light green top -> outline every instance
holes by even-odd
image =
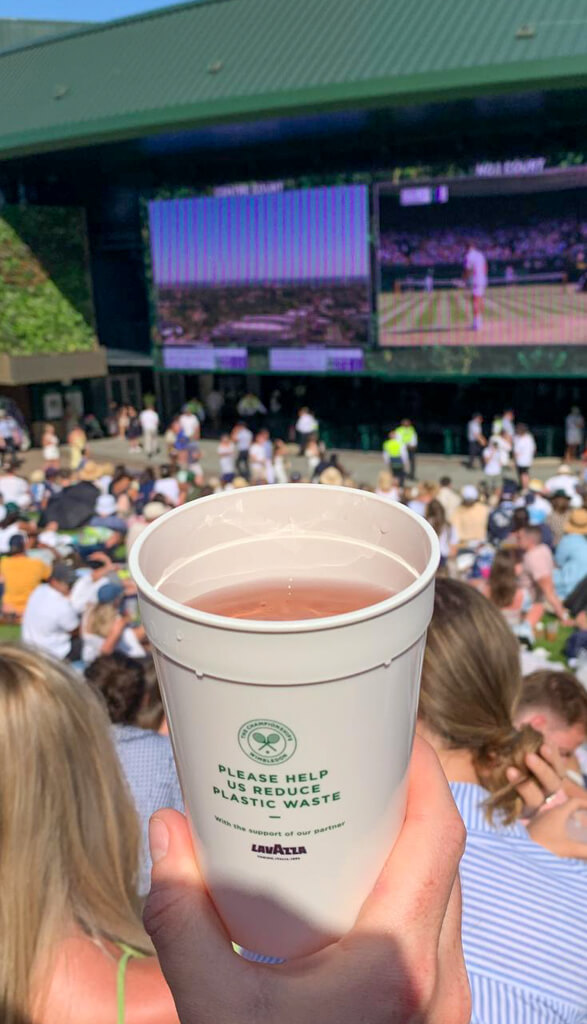
[[[117,980],[117,1024],[124,1024],[125,1018],[125,991],[126,971],[129,959],[134,958],[140,959],[147,955],[121,942],[116,944],[123,953],[118,963]]]

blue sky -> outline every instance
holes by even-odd
[[[135,14],[148,10],[174,5],[177,0],[0,0],[0,18],[84,21],[103,21]]]
[[[338,186],[247,196],[154,201],[149,205],[154,279],[159,284],[203,283],[213,284],[332,279],[352,280],[368,278],[367,190],[364,186]]]

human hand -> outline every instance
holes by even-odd
[[[470,1017],[470,996],[461,944],[461,905],[458,865],[464,849],[465,831],[434,751],[417,736],[411,763],[406,821],[395,846],[353,929],[339,941],[316,953],[277,967],[252,964],[234,954],[226,931],[208,895],[197,866],[186,820],[177,811],[159,810],[151,821],[152,888],[144,912],[145,927],[151,936],[183,1024],[255,1024],[271,1019],[290,1024],[310,1019],[313,1024],[406,1024],[417,1021],[428,1024],[467,1024]]]
[[[568,830],[569,822],[576,811],[587,811],[587,798],[584,794],[583,799],[575,797],[568,800],[559,806],[555,806],[534,817],[527,826],[528,832],[533,840],[560,857],[587,860],[587,843],[570,838]]]
[[[514,767],[508,768],[506,772],[508,779],[515,787],[522,798],[529,813],[537,813],[541,808],[545,809],[545,803],[556,798],[563,803],[563,797],[585,797],[585,790],[567,778],[565,763],[556,750],[547,744],[543,744],[537,754],[529,753],[525,760],[528,771],[526,775]]]
[[[562,760],[556,751],[545,743],[540,748],[539,753],[528,753],[525,758],[527,774],[512,766],[506,770],[507,779],[513,784],[524,801],[528,813],[535,813],[544,806],[546,800],[550,800],[562,790],[565,770]]]

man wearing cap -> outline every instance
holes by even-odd
[[[3,556],[0,560],[0,582],[4,582],[4,592],[2,602],[2,611],[20,616],[24,611],[29,598],[32,593],[38,585],[50,578],[51,568],[39,559],[28,557],[26,553],[27,542],[23,534],[17,533],[10,538],[8,555]]]
[[[32,593],[25,608],[22,623],[22,641],[60,660],[76,660],[79,655],[80,647],[79,639],[76,635],[79,624],[79,618],[72,606],[69,597],[75,578],[75,571],[67,565],[59,564],[54,566],[49,582],[40,584]]]
[[[553,574],[554,584],[558,595],[574,617],[587,609],[587,509],[580,508],[570,511],[564,530],[564,535],[556,549],[555,556],[556,567]]]
[[[530,525],[540,525],[544,524],[551,513],[551,502],[543,496],[544,488],[544,484],[538,478],[532,478],[528,484],[528,488],[523,500],[528,510]]]
[[[518,490],[518,484],[513,479],[504,479],[502,487],[499,502],[489,515],[487,532],[489,541],[497,546],[507,538],[511,531]]]
[[[461,491],[462,500],[461,505],[454,511],[452,523],[456,531],[460,547],[475,546],[481,544],[486,540],[489,511],[488,507],[479,501],[479,492],[474,485],[468,484],[463,487]]]
[[[95,551],[86,561],[83,569],[78,576],[72,588],[70,595],[70,603],[80,618],[90,605],[96,603],[98,592],[101,586],[107,579],[110,574],[116,570],[107,552]]]

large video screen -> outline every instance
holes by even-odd
[[[164,346],[275,347],[330,346],[340,348],[363,346],[368,340],[370,313],[370,290],[367,187],[361,184],[153,201],[148,206],[156,313],[156,340]]]
[[[376,190],[377,231],[376,248],[379,284],[377,306],[379,343],[384,346],[586,344],[587,336],[587,175],[585,167],[566,170],[547,170],[535,175],[503,175],[498,168],[494,175],[403,185],[380,185]]]

